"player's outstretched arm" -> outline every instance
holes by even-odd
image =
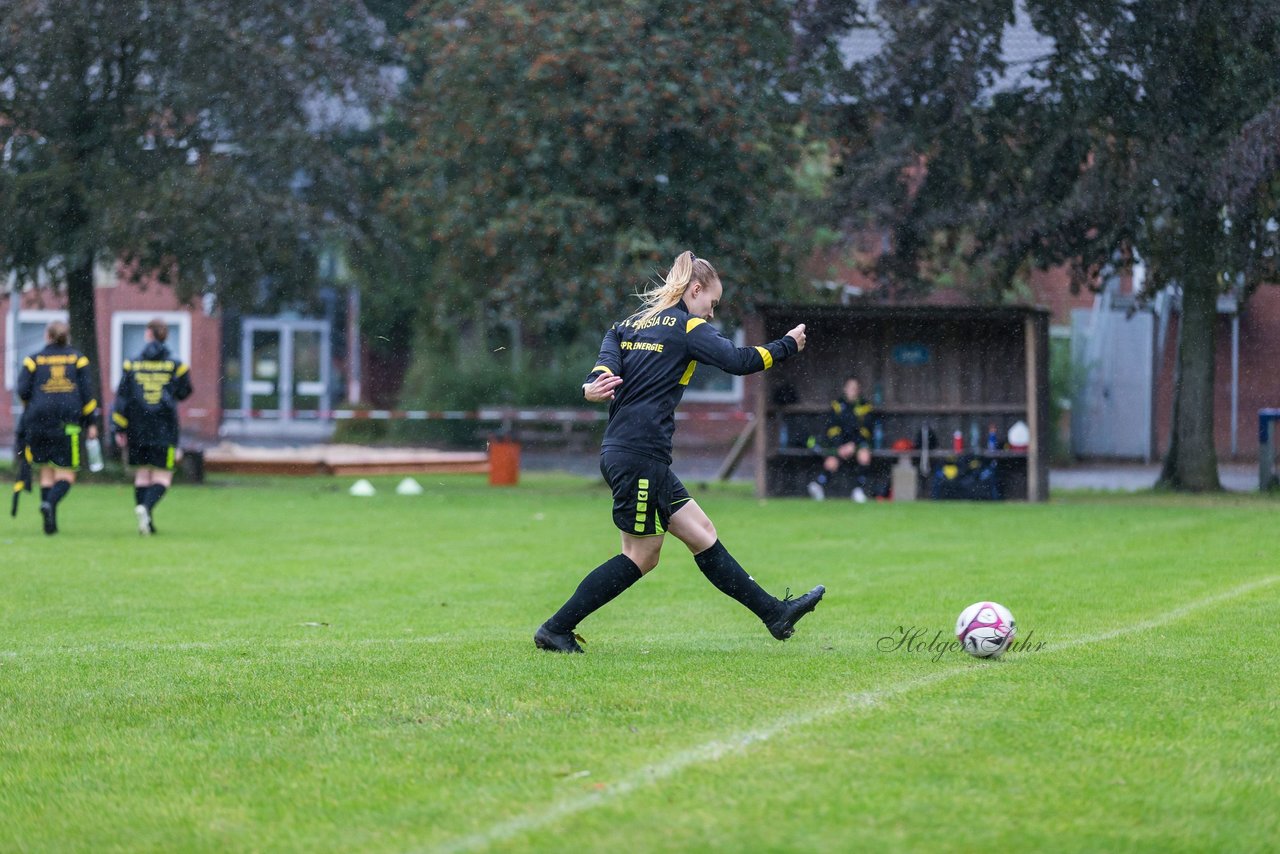
[[[736,375],[752,374],[769,368],[802,350],[806,341],[805,324],[799,324],[782,337],[762,346],[738,347],[712,327],[700,319],[695,318],[689,321],[687,332],[691,355],[697,361],[715,366],[728,373]]]

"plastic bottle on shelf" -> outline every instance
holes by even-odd
[[[963,452],[963,435],[961,430],[958,429],[953,432],[953,441],[952,450],[957,453]]]
[[[882,422],[878,420],[874,423],[873,432],[873,447],[875,450],[879,450],[883,448],[884,433]]]
[[[999,441],[996,424],[992,423],[988,427],[986,446],[988,450],[999,450]]]

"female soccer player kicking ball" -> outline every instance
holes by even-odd
[[[644,293],[642,311],[612,326],[605,335],[597,361],[582,389],[586,400],[593,402],[612,401],[601,451],[601,471],[613,491],[613,521],[621,533],[622,551],[589,573],[566,603],[536,631],[534,642],[542,650],[581,654],[575,627],[658,565],[665,534],[669,532],[689,547],[700,570],[713,585],[751,610],[778,640],[790,638],[799,619],[814,609],[826,591],[821,584],[799,598],[779,600],[765,591],[747,574],[719,540],[714,525],[670,468],[675,411],[699,361],[739,376],[759,372],[798,353],[806,344],[804,323],[764,346],[738,348],[707,323],[714,315],[724,289],[712,264],[686,251],[678,257],[663,283]]]

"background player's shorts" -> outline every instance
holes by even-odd
[[[665,463],[645,456],[618,451],[602,452],[600,466],[602,474],[612,489],[614,499],[613,518],[616,527],[622,532],[636,536],[651,536],[665,533],[671,514],[692,498],[682,483]]]
[[[69,425],[54,432],[33,432],[28,436],[26,448],[28,459],[33,465],[50,465],[62,468],[78,468],[80,455],[79,440],[80,427],[76,425]]]
[[[175,447],[171,445],[136,445],[130,442],[127,446],[128,465],[133,466],[150,466],[172,470],[175,465]]]

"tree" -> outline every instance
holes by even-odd
[[[796,212],[791,171],[797,162],[800,110],[787,96],[791,3],[723,0],[677,5],[644,0],[609,4],[564,0],[533,4],[496,0],[429,0],[416,8],[417,25],[406,35],[412,75],[420,82],[409,118],[415,133],[400,166],[409,179],[387,201],[414,223],[419,244],[439,247],[431,307],[449,323],[479,315],[484,324],[521,323],[526,332],[568,337],[637,304],[630,297],[686,247],[712,259],[731,288],[731,301],[741,306],[796,279],[795,247],[789,241]]]
[[[386,46],[382,26],[358,4],[333,0],[165,0],[8,0],[0,39],[0,266],[27,278],[44,269],[66,284],[73,340],[84,352],[98,356],[93,287],[94,264],[119,262],[123,271],[141,282],[157,281],[175,286],[181,299],[210,291],[230,303],[256,300],[264,288],[281,301],[314,287],[315,257],[326,240],[355,239],[373,215],[349,189],[355,184],[341,141],[350,129],[377,117],[386,92],[377,75],[377,60]]]
[[[879,271],[896,282],[921,284],[922,271],[959,261],[988,275],[994,294],[1002,293],[1030,266],[1070,265],[1078,282],[1089,285],[1106,265],[1123,264],[1137,252],[1148,266],[1150,292],[1177,284],[1183,297],[1172,437],[1160,479],[1163,486],[1194,491],[1219,489],[1213,434],[1214,327],[1218,294],[1233,288],[1245,293],[1276,276],[1276,213],[1280,180],[1280,1],[1265,0],[1218,4],[1180,0],[1025,0],[1026,12],[1048,45],[1045,55],[1025,69],[1005,68],[1002,38],[1016,11],[1014,0],[984,0],[966,5],[962,17],[951,4],[891,0],[876,5],[885,46],[843,85],[866,96],[841,114],[838,124],[848,145],[844,191],[849,221],[876,221],[891,230],[892,248]]]

